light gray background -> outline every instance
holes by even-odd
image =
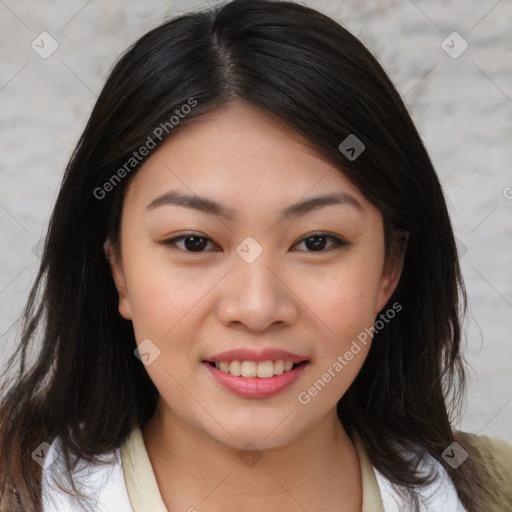
[[[470,298],[470,318],[465,327],[467,358],[472,367],[466,409],[460,425],[466,430],[500,437],[512,443],[512,121],[512,0],[475,0],[443,1],[381,0],[313,0],[305,3],[339,20],[368,46],[380,61],[406,101],[445,188],[462,255],[461,263]],[[39,264],[34,247],[43,236],[67,161],[115,58],[135,40],[167,17],[207,4],[199,1],[73,0],[0,0],[0,227],[0,365],[15,348],[15,330],[8,330],[20,312]],[[44,60],[30,46],[44,30],[58,42],[58,50]],[[470,46],[456,59],[446,54],[441,44],[455,30]],[[453,52],[462,49],[462,41],[452,37],[446,40]]]

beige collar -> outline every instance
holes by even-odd
[[[168,512],[162,500],[155,476],[145,446],[141,429],[137,426],[129,435],[121,447],[121,455],[125,480],[128,494],[134,512]],[[384,512],[383,504],[376,477],[373,469],[358,435],[354,435],[354,443],[360,461],[363,495],[363,503],[362,512]]]

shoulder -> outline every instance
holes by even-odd
[[[509,443],[497,437],[492,437],[485,435],[478,435],[466,432],[459,431],[457,434],[462,443],[473,452],[473,454],[481,459],[493,479],[503,487],[500,487],[512,496],[512,444]]]
[[[418,473],[427,476],[434,475],[432,483],[416,488],[415,493],[417,503],[421,512],[466,512],[466,511],[459,499],[455,488],[443,466],[429,454],[424,454],[417,467]],[[373,468],[376,476],[380,491],[383,505],[384,512],[402,512],[405,510],[412,510],[404,497],[407,490],[405,487],[398,486],[392,483],[382,474],[375,468]]]
[[[70,476],[66,471],[65,462],[60,450],[60,441],[57,437],[50,446],[44,460],[41,479],[43,512],[81,512],[85,510],[92,510],[100,512],[133,512],[127,493],[119,449],[113,452],[99,456],[97,462],[90,462],[82,459],[72,460],[73,468]],[[88,497],[87,501],[82,501],[73,492],[72,481],[78,490]]]
[[[361,464],[363,491],[363,503],[371,510],[377,512],[401,512],[414,510],[414,506],[410,503],[410,499],[417,503],[419,512],[466,512],[459,499],[455,488],[443,466],[433,457],[416,446],[409,451],[399,448],[403,455],[408,459],[417,461],[416,470],[418,474],[431,478],[431,483],[415,488],[413,494],[410,488],[397,485],[391,481],[374,466],[370,462],[365,448],[357,433],[352,431]]]

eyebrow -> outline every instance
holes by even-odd
[[[149,211],[164,206],[175,205],[190,208],[231,221],[236,219],[236,214],[234,210],[230,209],[211,199],[194,195],[189,195],[176,191],[169,191],[159,196],[150,202],[145,209]],[[351,195],[345,192],[338,192],[318,196],[301,201],[289,206],[282,211],[279,220],[281,221],[288,218],[301,216],[312,211],[322,207],[335,205],[354,208],[364,215],[365,211],[361,203]]]

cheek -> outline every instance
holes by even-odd
[[[354,255],[335,269],[331,269],[322,276],[316,275],[314,279],[308,279],[302,291],[310,309],[317,313],[318,321],[318,342],[316,348],[316,364],[311,369],[312,371],[300,403],[309,403],[314,401],[319,410],[330,407],[337,402],[355,379],[367,356],[371,345],[371,330],[375,321],[375,307],[378,293],[380,272],[378,259],[372,260],[365,259],[363,255]]]
[[[316,349],[316,360],[307,379],[297,398],[299,403],[307,406],[318,415],[323,414],[333,407],[344,394],[357,376],[367,356],[371,346],[371,332],[375,319],[374,306],[376,298],[376,286],[374,276],[369,272],[359,274],[355,271],[338,274],[336,278],[332,277],[328,286],[316,289],[310,288],[310,296],[315,295],[315,305],[311,308],[319,312],[319,328]]]
[[[366,261],[361,257],[354,257],[335,268],[311,272],[311,279],[306,272],[301,278],[302,285],[298,294],[310,310],[314,312],[320,325],[325,326],[322,330],[325,339],[332,340],[334,345],[346,342],[365,328],[373,325],[375,317],[375,307],[378,295],[380,274],[378,262]]]
[[[200,301],[214,284],[213,276],[198,279],[197,274],[190,270],[178,269],[163,265],[146,263],[143,271],[133,262],[132,273],[127,273],[128,277],[129,293],[134,333],[138,344],[149,338],[156,348],[152,348],[158,355],[151,364],[146,366],[146,370],[161,395],[165,397],[166,401],[176,407],[186,398],[179,383],[184,382],[192,383],[194,375],[197,370],[198,347],[195,342],[200,336],[201,320],[207,300]],[[189,386],[188,391],[192,392],[194,386]]]
[[[188,334],[195,323],[190,321],[200,308],[197,307],[207,292],[214,285],[216,276],[203,274],[197,269],[172,266],[165,260],[165,252],[150,250],[146,251],[140,250],[126,251],[125,270],[127,290],[132,316],[133,325],[137,340],[148,338],[154,339],[161,343],[167,343],[186,326]]]

